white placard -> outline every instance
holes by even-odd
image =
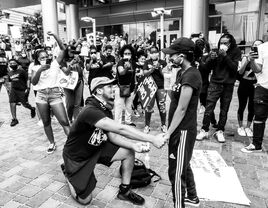
[[[0,23],[0,34],[3,35],[8,35],[8,27],[7,23]]]
[[[21,36],[20,27],[16,26],[14,26],[10,27],[10,29],[12,38],[16,39],[21,38]]]

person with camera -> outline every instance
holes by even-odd
[[[159,111],[161,122],[161,130],[164,134],[167,130],[166,123],[166,103],[165,105],[167,92],[164,88],[164,79],[163,70],[167,65],[166,61],[159,58],[159,52],[158,47],[154,46],[152,48],[151,46],[149,53],[150,55],[150,59],[146,61],[143,68],[144,72],[144,76],[152,76],[153,79],[158,88],[155,94],[155,95],[147,106],[145,110],[145,125],[144,132],[149,134],[150,128],[151,115],[152,115],[155,102],[156,100]]]
[[[250,59],[249,60],[249,55],[246,55],[242,57],[241,65],[238,70],[237,78],[239,81],[239,86],[237,91],[239,104],[237,114],[238,122],[239,126],[237,130],[238,134],[241,136],[245,136],[252,137],[253,133],[250,127],[254,117],[254,91],[256,82],[257,82],[255,74],[251,68]],[[245,129],[243,126],[243,115],[247,104],[248,104],[248,110],[247,123]],[[263,41],[261,40],[257,40],[252,43],[251,51],[253,51],[259,45],[263,43]]]
[[[56,144],[55,142],[51,124],[51,113],[50,109],[52,109],[53,113],[63,128],[66,135],[68,135],[70,126],[65,108],[63,104],[62,96],[62,92],[59,86],[59,76],[61,71],[64,70],[64,67],[60,67],[65,56],[65,48],[59,39],[54,33],[48,32],[47,34],[54,37],[58,43],[60,48],[60,52],[55,60],[50,63],[47,62],[48,58],[48,52],[42,49],[36,52],[36,57],[35,64],[32,69],[32,82],[37,93],[35,101],[42,120],[45,133],[48,139],[50,144],[47,150],[48,155],[52,153],[56,150]]]
[[[265,125],[268,115],[268,57],[268,42],[265,42],[250,52],[248,58],[251,68],[256,75],[257,81],[254,93],[254,110],[253,133],[253,138],[252,143],[245,147],[240,150],[245,153],[260,152],[262,151],[262,145],[264,134],[265,129]]]
[[[211,120],[211,116],[214,111],[217,102],[220,98],[220,112],[219,119],[216,131],[213,135],[215,136],[218,141],[222,143],[225,142],[225,138],[224,134],[225,126],[230,105],[232,98],[234,86],[236,79],[238,64],[241,58],[241,50],[237,47],[235,39],[232,35],[227,33],[222,35],[219,40],[218,45],[218,52],[214,51],[210,52],[210,56],[205,63],[205,68],[213,70],[208,89],[207,101],[203,119],[203,124],[201,129],[196,139],[198,140],[202,140],[209,137],[209,128]]]
[[[118,87],[115,87],[115,120],[121,123],[123,122],[122,119],[122,113],[124,109],[125,111],[125,118],[124,123],[128,125],[135,126],[136,126],[132,121],[131,115],[132,113],[132,105],[134,97],[135,81],[136,72],[135,71],[136,67],[135,54],[134,48],[130,45],[125,45],[121,48],[120,53],[120,57],[121,57],[117,65],[116,70],[116,75],[118,82]]]
[[[111,45],[106,45],[104,49],[104,51],[101,55],[101,60],[103,64],[102,71],[103,71],[102,76],[103,76],[107,77],[111,79],[114,78],[113,73],[114,75],[113,68],[114,64],[115,66],[115,58],[112,54],[113,49]]]

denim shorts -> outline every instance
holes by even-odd
[[[63,103],[62,96],[62,92],[59,87],[55,87],[53,88],[49,88],[38,90],[36,96],[36,100],[35,98],[36,103],[45,104],[54,105],[56,104]]]

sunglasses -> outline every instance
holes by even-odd
[[[131,55],[131,53],[124,53],[124,55]]]
[[[90,54],[97,54],[97,52],[90,52]]]

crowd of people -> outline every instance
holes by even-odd
[[[33,119],[37,115],[49,142],[47,153],[52,154],[57,149],[50,118],[55,117],[62,127],[67,138],[63,151],[64,163],[61,167],[71,191],[72,196],[81,204],[88,204],[92,198],[92,191],[96,185],[94,170],[95,165],[99,163],[109,166],[115,161],[122,161],[122,182],[119,188],[118,198],[140,205],[144,203],[144,199],[130,189],[130,181],[136,152],[149,152],[148,142],[152,144],[159,149],[168,141],[169,178],[172,185],[172,190],[175,207],[183,207],[187,204],[199,205],[199,199],[196,192],[193,174],[190,163],[195,142],[209,137],[210,123],[216,132],[212,135],[222,144],[226,139],[224,133],[231,101],[233,97],[235,82],[239,79],[238,96],[239,106],[237,111],[238,125],[237,131],[239,135],[253,137],[253,142],[240,151],[249,153],[262,150],[262,143],[264,135],[265,124],[268,114],[267,106],[268,102],[268,82],[266,52],[267,44],[257,39],[253,44],[249,54],[242,55],[233,36],[229,34],[224,34],[220,37],[217,47],[211,48],[202,33],[193,35],[189,38],[183,37],[173,41],[170,47],[161,49],[150,38],[144,39],[140,37],[135,41],[128,42],[126,37],[115,35],[105,37],[94,46],[92,36],[71,41],[66,45],[55,33],[48,32],[46,41],[42,44],[37,37],[22,44],[18,41],[12,46],[8,38],[0,38],[0,91],[3,84],[8,93],[12,120],[9,126],[15,126],[19,123],[16,114],[16,106],[21,105],[30,110],[30,114]],[[151,77],[157,87],[156,93],[144,109],[138,93],[138,87],[143,81],[145,77]],[[159,112],[162,133],[155,136],[149,134],[151,128],[150,123],[156,101]],[[140,131],[136,129],[132,117],[139,117],[144,112],[144,130]],[[197,110],[200,102],[200,112],[204,113],[201,131],[197,133]],[[34,91],[36,108],[29,104],[28,99],[30,89]],[[71,86],[58,82],[63,77],[68,77],[73,80]],[[217,122],[214,112],[218,100],[220,100],[220,114]],[[248,109],[247,125],[243,127],[243,115],[248,102]],[[166,73],[172,74],[173,79],[168,87],[165,81]],[[166,100],[168,94],[170,99],[169,113],[167,113]],[[84,89],[89,91],[90,97],[83,99]],[[162,51],[165,55],[163,60],[159,57]],[[253,121],[253,132],[250,126]]]

